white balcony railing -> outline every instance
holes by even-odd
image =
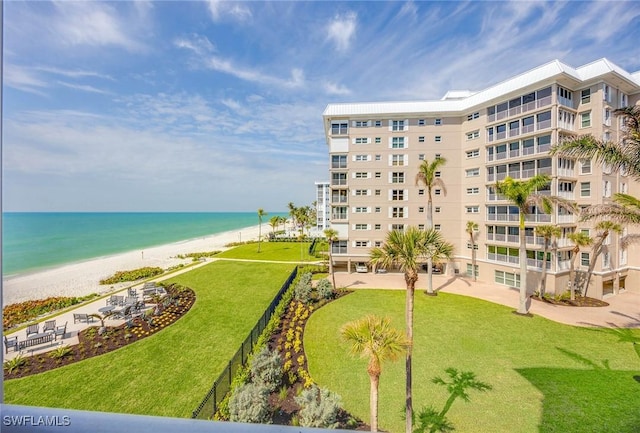
[[[574,223],[576,222],[576,216],[574,215],[558,215],[556,221],[556,222],[561,224]]]
[[[519,264],[519,257],[500,254],[494,253],[488,253],[487,256],[488,260],[501,262],[513,264]]]

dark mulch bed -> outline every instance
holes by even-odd
[[[176,286],[168,286],[166,288],[170,301],[170,305],[157,312],[150,323],[141,319],[135,320],[130,327],[125,324],[115,327],[106,327],[106,331],[100,335],[98,326],[93,326],[83,330],[78,334],[79,340],[78,345],[66,346],[71,350],[66,354],[55,358],[56,349],[51,351],[33,356],[24,356],[25,364],[9,373],[4,368],[4,379],[12,379],[40,373],[96,356],[101,355],[133,343],[156,333],[175,322],[190,310],[195,301],[195,294],[193,290]]]
[[[273,414],[272,423],[279,425],[291,425],[301,407],[293,400],[304,387],[307,380],[312,381],[308,374],[308,367],[304,347],[302,343],[307,320],[314,311],[331,301],[327,300],[316,301],[308,305],[304,305],[294,300],[288,307],[278,327],[269,340],[269,347],[271,351],[277,350],[282,354],[285,373],[282,388],[269,396],[269,404],[276,409]],[[370,431],[370,426],[341,409],[338,415],[338,428],[362,431]],[[346,291],[337,291],[334,300],[352,292]],[[294,337],[288,338],[288,333]]]
[[[576,295],[574,301],[567,299],[556,299],[549,297],[541,298],[537,296],[532,296],[532,299],[541,302],[557,305],[573,307],[605,307],[610,305],[602,300],[600,300],[593,298]]]

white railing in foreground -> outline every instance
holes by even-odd
[[[116,432],[167,433],[185,432],[194,433],[291,433],[300,432],[304,433],[329,432],[347,432],[347,430],[331,430],[274,425],[250,424],[201,420],[99,412],[85,411],[2,404],[0,410],[2,431],[7,433],[30,432],[36,431],[43,433],[59,432],[72,433],[112,433]]]

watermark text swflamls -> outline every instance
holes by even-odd
[[[15,427],[20,426],[27,426],[31,427],[44,426],[56,426],[65,427],[71,425],[71,420],[69,416],[44,416],[22,415],[5,415],[2,419],[2,424],[7,427],[11,426]]]

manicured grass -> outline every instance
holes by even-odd
[[[478,379],[493,385],[493,390],[483,393],[471,391],[471,403],[456,401],[448,415],[458,432],[640,432],[640,383],[633,377],[640,375],[640,360],[629,343],[621,343],[614,332],[573,327],[556,323],[540,317],[522,317],[512,314],[512,309],[472,298],[442,293],[435,297],[428,297],[416,291],[415,305],[413,386],[414,408],[432,404],[440,411],[447,397],[445,388],[431,383],[433,376],[445,377],[444,369],[448,367],[475,372]],[[346,345],[339,340],[339,329],[345,323],[371,313],[391,317],[393,326],[404,330],[405,291],[364,290],[355,292],[321,308],[312,315],[305,330],[304,341],[310,372],[315,381],[341,395],[347,410],[365,420],[369,420],[369,383],[365,360],[350,357]],[[405,431],[402,416],[404,404],[404,357],[397,362],[383,365],[380,388],[380,427],[398,433]],[[640,330],[633,330],[632,335],[640,336]]]
[[[166,416],[189,417],[264,311],[293,269],[293,265],[231,262],[222,261],[213,263],[173,278],[168,282],[175,282],[192,288],[196,293],[196,303],[182,319],[155,335],[113,352],[41,374],[5,382],[5,403]]]
[[[261,252],[257,253],[258,244],[256,243],[242,245],[218,254],[216,257],[223,258],[241,259],[264,260],[289,261],[295,262],[306,261],[317,261],[320,260],[308,254],[310,243],[306,242],[301,243],[293,242],[262,242],[260,248]]]

